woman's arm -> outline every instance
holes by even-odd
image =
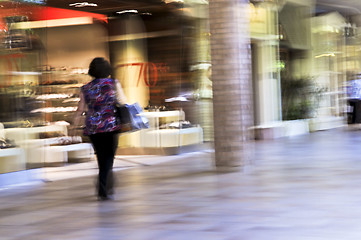
[[[115,80],[116,92],[116,96],[119,103],[121,104],[125,104],[127,103],[127,99],[121,86],[120,82],[116,79]]]
[[[75,113],[74,112],[73,122],[70,130],[68,135],[74,135],[76,131],[77,127],[81,125],[82,118],[82,114],[86,111],[86,105],[83,93],[81,91],[80,96],[80,100],[78,103],[78,107]]]

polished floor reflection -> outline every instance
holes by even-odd
[[[142,164],[117,172],[118,183],[114,201],[97,202],[94,193],[94,176],[64,179],[25,187],[17,187],[0,190],[0,239],[37,239],[77,239],[96,240],[105,239],[138,240],[313,240],[361,240],[360,222],[361,218],[361,131],[345,129],[330,130],[297,137],[257,142],[248,167],[241,171],[224,172],[216,171],[213,167],[213,152],[200,152],[178,156],[174,160],[155,164]]]

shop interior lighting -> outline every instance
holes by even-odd
[[[40,95],[35,98],[38,100],[42,100],[57,99],[64,99],[72,97],[72,94],[42,94],[44,95]]]
[[[98,5],[94,3],[84,2],[79,2],[75,3],[69,4],[69,6],[74,7],[97,7]]]
[[[116,12],[118,14],[133,13],[137,14],[139,12],[136,10],[125,10]]]
[[[209,69],[212,65],[209,63],[200,63],[190,66],[190,71],[199,70],[205,70]]]
[[[186,97],[180,96],[176,97],[174,97],[166,99],[165,98],[165,102],[187,102],[189,101]]]
[[[41,75],[41,73],[37,72],[22,72],[16,71],[13,71],[9,72],[10,74],[15,75],[30,75],[28,76],[37,75]]]
[[[184,0],[163,0],[163,2],[167,4],[172,3],[184,3]]]
[[[324,53],[326,54],[322,54],[315,56],[315,58],[328,57],[335,57],[336,56],[335,53]]]
[[[61,102],[64,103],[75,102],[79,102],[80,100],[80,98],[71,98],[67,99]]]
[[[32,110],[31,113],[46,113],[63,112],[75,112],[77,109],[77,107],[48,107],[46,108],[41,108]]]
[[[23,22],[15,23],[11,24],[12,29],[30,29],[39,28],[58,27],[62,26],[81,25],[91,24],[93,23],[93,19],[89,17],[79,17],[75,18],[60,19],[48,20],[35,21],[27,22]]]

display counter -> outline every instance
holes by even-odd
[[[141,115],[148,118],[150,124],[150,128],[148,129],[141,130],[140,135],[140,147],[149,147],[153,148],[156,147],[160,148],[173,147],[178,147],[195,144],[199,144],[203,142],[203,131],[201,127],[197,126],[189,126],[183,129],[179,123],[179,128],[161,128],[165,126],[170,123],[177,123],[181,122],[185,120],[185,115],[184,111],[180,110],[176,110],[174,111],[145,112]]]
[[[0,149],[0,174],[3,173],[13,172],[18,171],[25,170],[26,168],[26,162],[25,157],[24,150],[20,148],[10,148],[6,149]]]
[[[74,143],[69,142],[68,144],[64,143],[63,138],[67,139],[67,127],[63,125],[49,125],[49,126],[26,128],[14,128],[4,129],[5,137],[14,141],[17,147],[22,150],[23,157],[18,158],[17,162],[30,165],[33,164],[62,163],[66,163],[70,159],[80,158],[83,159],[94,160],[94,151],[91,144],[78,142]],[[51,133],[53,132],[60,133],[63,137],[45,138],[41,139],[39,135],[46,133]]]

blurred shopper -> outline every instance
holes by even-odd
[[[120,84],[118,80],[110,78],[111,72],[111,66],[109,62],[103,58],[94,58],[90,64],[88,74],[94,78],[93,80],[81,87],[80,100],[73,125],[78,127],[81,120],[81,115],[86,112],[85,121],[84,135],[89,136],[96,154],[99,169],[97,189],[98,198],[100,201],[112,199],[114,183],[112,170],[113,168],[114,158],[118,144],[118,134],[121,126],[117,123],[115,115],[115,106],[117,101],[121,104],[126,104],[126,99]]]

